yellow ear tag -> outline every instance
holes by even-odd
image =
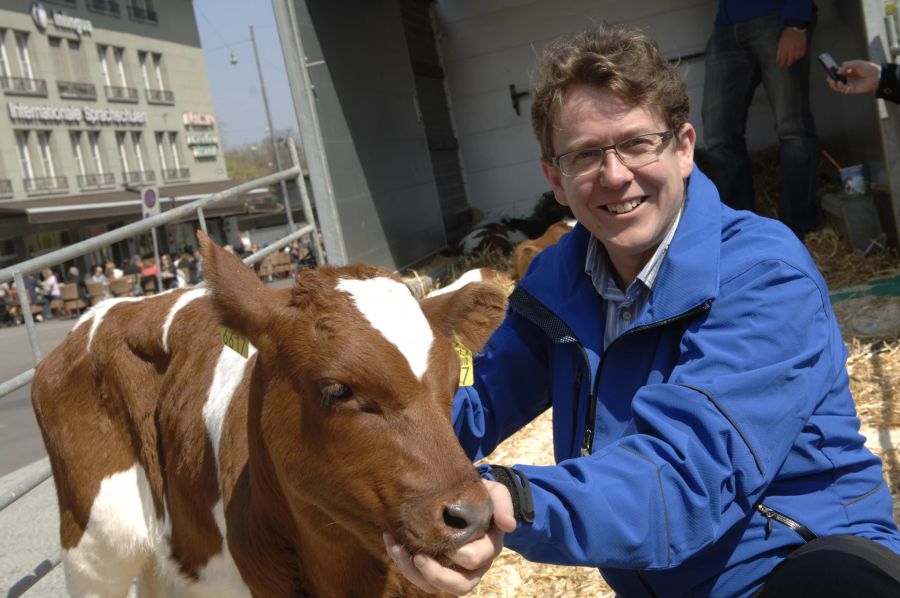
[[[249,341],[244,337],[229,328],[222,326],[222,338],[223,344],[247,359],[249,355]]]
[[[459,387],[465,387],[474,385],[474,376],[473,353],[461,342],[455,333],[453,336],[453,345],[459,359],[460,365],[460,372]]]

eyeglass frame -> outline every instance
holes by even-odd
[[[580,152],[592,150],[601,152],[600,158],[598,164],[602,164],[607,152],[611,150],[621,164],[627,168],[639,168],[652,163],[659,159],[659,155],[654,159],[636,166],[629,166],[619,153],[618,146],[631,141],[645,137],[657,135],[661,137],[661,142],[660,147],[662,147],[677,135],[674,128],[663,131],[647,133],[628,138],[613,144],[601,147],[587,147],[574,150],[560,154],[551,158],[551,163],[565,176],[578,176],[578,174],[568,174],[561,169],[560,162],[566,156]]]

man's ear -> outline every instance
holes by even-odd
[[[490,337],[503,320],[505,316],[507,297],[505,293],[499,286],[489,283],[471,283],[456,291],[420,300],[420,305],[428,320],[446,336],[451,337],[455,334],[466,347],[474,353],[480,352]]]
[[[567,206],[569,205],[562,183],[563,176],[559,169],[555,167],[552,163],[542,159],[540,163],[542,171],[545,177],[550,185],[556,200],[560,205]]]
[[[244,336],[261,351],[271,343],[269,333],[273,328],[277,328],[278,313],[290,303],[290,289],[270,289],[261,282],[256,273],[236,256],[223,250],[201,231],[196,231],[203,263],[203,271],[210,297],[221,324]]]
[[[696,141],[696,132],[694,128],[691,124],[686,122],[676,132],[676,153],[678,157],[679,168],[682,180],[687,178],[693,170],[694,162],[694,152]]]

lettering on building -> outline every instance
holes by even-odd
[[[195,158],[203,158],[216,157],[218,150],[218,139],[214,130],[216,119],[214,114],[207,112],[184,112],[183,117],[183,122],[187,131],[186,142]]]
[[[183,124],[186,126],[207,127],[211,127],[215,125],[216,119],[214,114],[207,112],[185,112],[183,115]]]
[[[147,117],[146,112],[126,109],[95,109],[86,107],[66,106],[33,105],[10,102],[7,104],[9,116],[11,121],[29,123],[36,122],[79,125],[82,121],[90,125],[103,125],[108,124],[138,126],[146,124]]]
[[[48,16],[48,12],[41,2],[34,2],[31,6],[31,15],[36,25],[41,32],[46,31],[47,25],[51,20],[56,28],[75,32],[78,36],[89,35],[93,35],[93,26],[91,21],[84,19],[72,16],[60,10],[54,10]]]

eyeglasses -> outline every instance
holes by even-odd
[[[674,130],[668,130],[663,132],[645,134],[624,140],[604,147],[580,149],[553,157],[552,162],[565,176],[577,176],[587,174],[596,170],[602,166],[606,151],[612,151],[623,165],[629,168],[637,168],[658,160],[666,144],[674,135]]]

